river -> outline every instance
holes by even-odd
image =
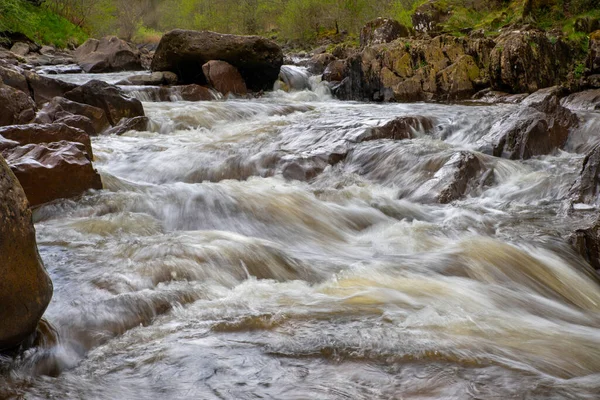
[[[151,122],[149,131],[92,138],[96,164],[106,189],[41,207],[34,214],[40,253],[54,283],[55,293],[45,317],[58,333],[58,342],[27,352],[17,360],[5,359],[0,376],[0,398],[45,399],[598,399],[600,391],[600,287],[564,240],[574,227],[591,218],[596,207],[570,209],[565,198],[580,169],[584,153],[597,140],[593,135],[600,113],[580,115],[587,121],[573,136],[565,151],[525,161],[500,159],[475,152],[499,120],[515,112],[517,105],[378,104],[334,101],[323,87],[311,81],[312,90],[270,93],[257,100],[230,99],[207,102],[143,102]],[[436,170],[460,151],[473,152],[492,177],[459,200],[443,205],[430,200]],[[426,116],[434,122],[434,133],[407,140],[356,141],[365,131],[400,116]],[[348,150],[344,160],[308,173],[309,180],[295,180],[305,163],[341,149]]]

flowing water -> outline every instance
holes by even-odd
[[[106,189],[44,206],[35,212],[39,250],[54,283],[55,294],[45,316],[59,338],[14,360],[7,359],[0,380],[0,397],[76,399],[600,399],[600,287],[583,261],[564,243],[566,235],[592,215],[595,207],[569,207],[566,197],[584,159],[580,151],[595,140],[585,129],[596,126],[597,113],[584,114],[587,121],[565,152],[526,161],[511,161],[474,153],[492,177],[462,199],[443,206],[427,199],[438,169],[460,151],[474,151],[494,132],[496,122],[516,111],[516,105],[367,104],[332,100],[324,88],[312,80],[301,82],[312,90],[272,93],[258,100],[231,99],[208,102],[144,102],[145,111],[152,121],[150,131],[93,138],[96,163]],[[396,117],[420,115],[434,120],[434,133],[403,141],[383,140],[357,141],[361,134]],[[344,160],[320,168],[309,181],[286,179],[286,173],[342,150]]]

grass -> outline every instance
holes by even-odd
[[[67,20],[55,14],[43,7],[37,7],[20,0],[0,0],[0,32],[20,32],[39,44],[49,44],[60,48],[64,48],[71,44],[76,46],[84,42],[88,36],[84,31]]]

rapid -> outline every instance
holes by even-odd
[[[594,144],[600,113],[581,113],[582,125],[564,151],[521,162],[497,158],[476,151],[501,119],[515,112],[517,104],[383,104],[336,101],[325,86],[297,68],[288,67],[290,92],[277,90],[257,99],[221,99],[205,102],[143,102],[151,130],[93,138],[95,163],[106,189],[45,205],[34,212],[40,254],[54,282],[55,294],[45,315],[50,331],[47,342],[15,359],[0,359],[0,398],[55,399],[557,399],[594,400],[600,397],[600,289],[597,276],[564,240],[575,226],[593,217],[596,207],[570,207],[567,194],[581,167],[584,151]],[[440,167],[462,151],[473,152],[490,176],[464,197],[443,205],[431,200]],[[434,121],[434,133],[406,140],[357,140],[368,130],[401,116],[424,116]],[[58,75],[62,79],[85,79],[86,74]],[[339,163],[326,161],[341,154]]]

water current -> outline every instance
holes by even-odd
[[[0,378],[0,397],[70,399],[600,399],[600,286],[564,240],[573,227],[591,218],[596,207],[571,207],[566,198],[587,150],[598,140],[599,113],[581,113],[582,122],[564,151],[525,161],[504,160],[476,152],[502,118],[515,112],[517,105],[373,104],[333,100],[322,84],[296,76],[303,71],[289,68],[303,90],[270,92],[260,99],[223,99],[207,102],[143,102],[151,122],[149,131],[93,138],[95,161],[106,189],[44,206],[34,211],[39,250],[56,288],[45,317],[58,337],[14,360],[6,358]],[[443,205],[430,201],[429,191],[440,167],[460,151],[472,151],[493,177],[459,200]],[[426,116],[434,122],[434,133],[407,140],[355,140],[367,130],[401,116]],[[343,149],[344,160],[321,168],[307,180],[292,179],[295,169]],[[91,75],[76,74],[57,77],[82,82]],[[99,76],[114,83],[122,77]]]

